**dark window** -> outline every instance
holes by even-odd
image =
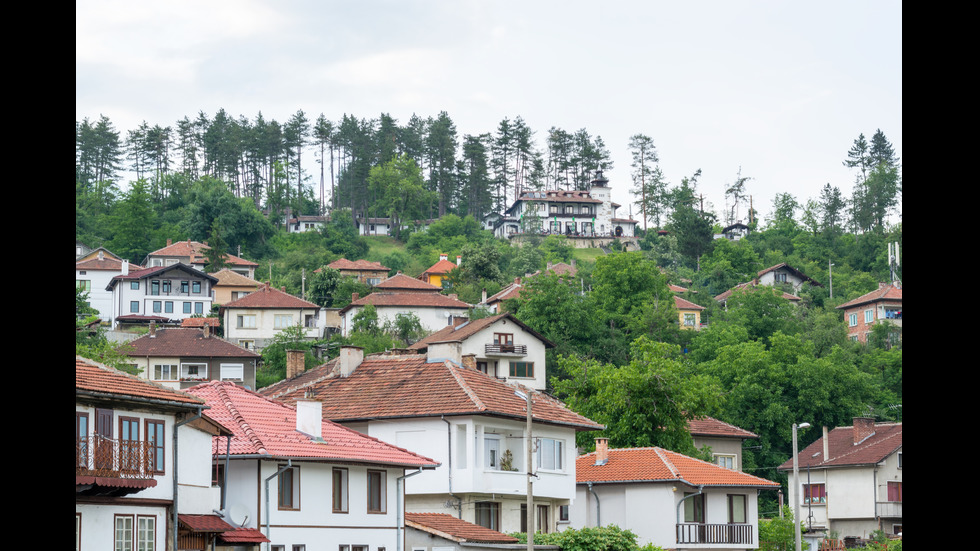
[[[368,513],[386,513],[386,471],[374,471],[370,470],[367,472],[368,480]]]

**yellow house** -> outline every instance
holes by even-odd
[[[674,295],[675,306],[678,312],[680,325],[682,328],[699,330],[701,326],[701,312],[706,308]]]
[[[440,260],[431,267],[423,272],[417,279],[421,280],[425,282],[440,288],[444,287],[444,281],[449,272],[460,264],[461,260],[461,256],[457,256],[457,262],[454,264],[448,260],[448,255],[444,253],[440,255]]]

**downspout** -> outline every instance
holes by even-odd
[[[270,531],[270,516],[271,512],[270,507],[269,484],[270,480],[277,477],[286,470],[291,468],[291,459],[287,459],[287,465],[279,469],[272,475],[265,479],[265,498],[266,520],[266,538],[270,541],[266,544],[268,549],[271,544]]]
[[[421,466],[418,471],[406,474],[397,478],[396,481],[397,501],[396,506],[397,537],[396,550],[401,551],[403,543],[404,521],[402,509],[403,495],[404,495],[403,486],[406,483],[403,481],[409,477],[422,473]]]
[[[600,504],[599,499],[597,495],[594,491],[592,482],[587,482],[588,490],[594,498],[596,502],[596,526],[601,528],[600,508]]]
[[[677,508],[676,518],[676,522],[675,526],[679,526],[681,523],[681,510],[683,503],[687,499],[692,498],[703,494],[703,485],[697,486],[698,490],[697,492],[685,497],[678,501]],[[687,482],[680,478],[680,482],[691,485],[693,487],[694,485]],[[675,537],[677,536],[676,532],[677,528],[675,528]]]
[[[462,499],[453,494],[452,461],[451,434],[452,424],[441,415],[441,420],[447,424],[447,445],[448,467],[448,474],[449,494],[451,498],[455,498],[458,504],[457,508],[458,512],[458,518],[462,519],[461,511]]]
[[[178,516],[177,512],[178,498],[178,429],[177,428],[202,417],[202,408],[199,407],[195,415],[180,422],[175,423],[173,431],[173,498],[172,521],[172,533],[174,549],[177,549],[178,525]]]

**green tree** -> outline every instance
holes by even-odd
[[[205,269],[208,273],[216,273],[225,267],[228,255],[227,250],[227,245],[222,236],[222,232],[220,220],[216,218],[213,222],[206,248],[203,253],[207,261]]]
[[[410,220],[423,218],[424,210],[431,204],[435,194],[426,190],[420,170],[413,159],[402,154],[381,165],[372,168],[368,177],[368,185],[371,192],[376,198],[372,208],[376,214],[390,218],[396,237],[400,237],[402,227],[406,220]]]
[[[149,183],[145,180],[141,179],[132,182],[120,201],[114,206],[110,220],[110,225],[113,229],[112,238],[106,245],[117,254],[135,263],[140,263],[152,249],[157,226],[157,215],[153,205],[153,200],[149,191]]]
[[[640,198],[635,203],[639,208],[643,216],[644,225],[642,229],[647,230],[647,221],[653,217],[655,221],[655,226],[659,227],[660,221],[661,207],[666,190],[666,185],[660,173],[655,177],[654,171],[658,169],[657,165],[659,158],[652,138],[642,134],[635,134],[629,138],[628,146],[632,159],[631,166],[632,170],[631,174],[633,182],[633,194]]]

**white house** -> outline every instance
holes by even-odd
[[[118,275],[127,275],[131,267],[128,261],[120,259],[100,247],[96,252],[76,261],[76,286],[88,293],[88,304],[97,310],[100,319],[104,322],[111,323],[113,314],[113,292],[108,289],[112,278]]]
[[[180,263],[193,267],[204,272],[207,261],[205,254],[208,248],[208,244],[189,240],[174,243],[168,238],[166,247],[159,249],[148,254],[142,263],[147,267],[168,266]],[[227,268],[244,276],[254,279],[258,264],[231,254],[224,254],[224,261]]]
[[[575,502],[570,512],[570,525],[574,528],[613,525],[635,532],[640,545],[650,544],[679,551],[699,549],[745,550],[758,548],[758,514],[757,497],[760,490],[778,490],[778,483],[709,463],[658,447],[608,449],[606,439],[599,438],[596,445],[596,451],[578,457],[576,463],[577,492]]]
[[[82,551],[112,549],[172,549],[175,539],[183,544],[188,536],[201,543],[214,542],[220,531],[232,528],[213,515],[220,506],[220,488],[211,485],[211,437],[229,432],[202,414],[207,408],[203,400],[185,393],[166,388],[76,356],[76,520],[75,549]],[[191,535],[180,529],[183,515],[211,516],[210,528]],[[180,549],[204,548],[184,545]]]
[[[462,356],[473,356],[477,370],[501,380],[513,382],[541,391],[547,388],[547,370],[545,352],[547,348],[553,348],[554,344],[509,313],[504,313],[485,318],[453,324],[431,334],[410,346],[411,349],[426,350],[430,344],[460,342]]]
[[[459,342],[428,346],[427,354],[381,354],[364,357],[361,349],[344,346],[338,359],[261,390],[266,395],[291,404],[312,390],[323,402],[323,416],[393,445],[415,451],[439,462],[441,466],[406,481],[406,509],[410,512],[448,513],[472,523],[504,533],[521,530],[525,516],[520,513],[526,504],[528,472],[532,470],[536,528],[545,532],[556,531],[561,512],[575,497],[575,435],[578,430],[601,430],[602,426],[565,408],[563,404],[545,394],[497,380],[477,370],[472,356],[462,357]],[[529,392],[532,403],[532,434],[534,450],[530,466],[527,459],[526,400]]]
[[[873,418],[855,417],[852,426],[824,429],[821,437],[798,454],[799,486],[792,484],[792,458],[777,468],[790,474],[789,504],[800,503],[801,519],[816,533],[836,532],[840,538],[868,538],[872,532],[879,529],[891,534],[902,533],[902,423],[876,423]]]
[[[406,291],[386,289],[385,282],[380,283],[371,294],[361,297],[355,293],[350,304],[340,309],[342,336],[348,336],[352,330],[354,317],[367,305],[373,305],[378,316],[378,325],[383,325],[387,322],[396,320],[398,316],[412,314],[418,317],[423,328],[429,332],[438,330],[450,324],[454,318],[465,317],[472,305],[459,300],[455,294],[445,295],[438,292],[439,288],[420,281],[419,283],[429,287],[430,291]]]
[[[114,328],[127,323],[146,325],[152,321],[159,323],[175,323],[192,316],[209,314],[214,298],[213,285],[217,282],[216,278],[182,263],[178,263],[167,266],[159,266],[130,271],[113,276],[105,290],[112,293],[112,316]]]
[[[188,392],[204,400],[211,409],[208,415],[233,431],[231,437],[217,436],[213,440],[215,477],[223,487],[223,511],[232,524],[261,531],[271,544],[271,549],[317,551],[396,549],[404,526],[402,519],[403,484],[405,479],[437,466],[437,462],[407,450],[395,447],[322,418],[320,396],[301,398],[291,407],[228,382],[213,381],[190,388]]]
[[[222,305],[219,309],[219,314],[223,320],[225,338],[230,342],[246,349],[259,351],[272,342],[278,333],[285,329],[299,325],[303,328],[304,338],[317,340],[321,335],[321,330],[318,326],[319,305],[289,294],[282,290],[273,288],[267,283],[263,283],[254,292]]]
[[[599,170],[588,190],[562,190],[526,191],[501,215],[494,214],[495,220],[494,234],[499,237],[509,237],[520,234],[556,234],[579,238],[631,238],[636,236],[637,221],[619,216],[617,210],[621,205],[612,202],[609,181]]]

